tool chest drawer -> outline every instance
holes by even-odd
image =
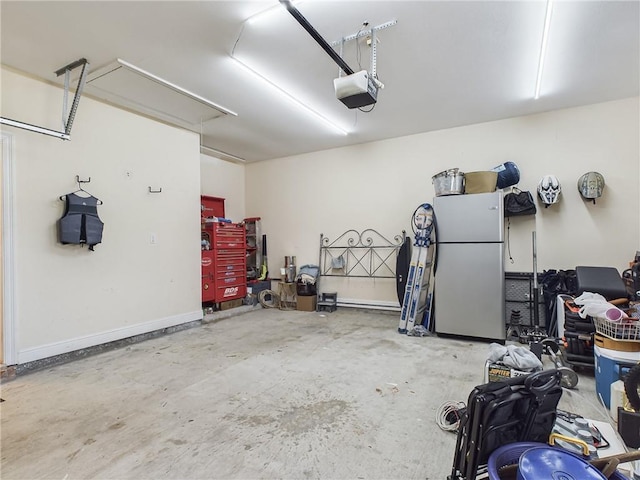
[[[236,263],[245,261],[246,257],[244,249],[220,249],[218,250],[214,250],[215,254],[215,258],[216,262],[220,265],[236,264]]]
[[[238,267],[231,268],[225,269],[219,269],[214,271],[213,275],[216,281],[223,281],[228,283],[228,279],[232,278],[237,282],[246,283],[246,279],[245,271],[242,265]],[[242,282],[243,277],[245,278],[245,282]]]
[[[239,253],[234,255],[226,255],[215,250],[211,251],[203,251],[201,259],[202,274],[210,273],[214,273],[217,275],[223,275],[229,272],[240,272],[244,274],[246,270],[246,259],[243,250],[238,250]]]
[[[247,283],[244,280],[244,272],[223,272],[214,274],[216,285],[233,286]]]
[[[213,223],[211,226],[213,249],[245,249],[245,227],[239,224],[225,223]],[[209,230],[209,226],[207,226],[207,230]]]
[[[217,278],[227,278],[233,276],[240,276],[245,275],[245,270],[244,265],[238,265],[236,266],[229,266],[222,268],[217,268],[212,271],[216,279]]]

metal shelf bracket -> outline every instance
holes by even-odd
[[[65,75],[63,99],[62,118],[63,131],[59,131],[3,117],[0,117],[0,124],[6,125],[59,138],[63,140],[70,140],[70,135],[73,122],[76,114],[80,99],[85,83],[87,72],[88,62],[84,57],[61,68],[55,72],[56,76]],[[82,66],[82,70],[71,106],[67,115],[67,106],[69,89],[70,71]]]

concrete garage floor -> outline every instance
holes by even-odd
[[[450,473],[456,436],[439,429],[433,420],[437,409],[444,401],[466,401],[471,388],[481,383],[489,344],[429,337],[419,338],[398,335],[396,314],[344,309],[328,314],[256,309],[247,314],[204,325],[16,378],[2,386],[2,479],[143,479],[179,478],[184,479],[322,478],[328,479],[443,479]],[[581,375],[578,391],[565,391],[559,407],[599,420],[608,420],[597,403],[593,377]]]

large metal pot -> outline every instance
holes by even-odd
[[[464,184],[465,174],[457,168],[453,168],[439,173],[431,178],[434,186],[436,196],[464,194]]]

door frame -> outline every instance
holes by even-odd
[[[15,223],[16,215],[15,200],[15,182],[14,139],[13,135],[6,132],[0,132],[2,147],[2,227],[3,231],[2,240],[2,270],[3,280],[2,285],[3,289],[2,316],[3,364],[8,365],[15,365],[17,361],[15,342],[16,300],[15,281]]]

